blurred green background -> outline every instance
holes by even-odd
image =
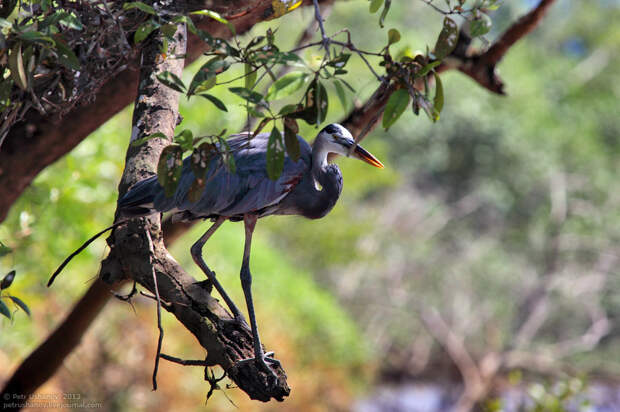
[[[487,398],[500,396],[507,382],[527,389],[531,382],[554,383],[576,378],[589,384],[612,384],[620,379],[620,281],[618,276],[620,225],[620,182],[618,177],[620,146],[620,25],[620,1],[558,0],[538,29],[511,48],[499,67],[509,96],[494,96],[457,71],[443,74],[446,104],[438,124],[408,111],[388,132],[378,128],[363,142],[387,167],[381,171],[348,159],[338,160],[345,179],[343,195],[332,213],[318,222],[294,217],[267,217],[258,224],[252,253],[255,299],[263,341],[284,363],[292,393],[283,404],[251,402],[239,389],[225,390],[240,410],[368,410],[360,400],[371,398],[380,386],[430,381],[442,388],[460,384],[460,375],[432,329],[420,319],[436,312],[476,361],[491,353],[513,353],[515,349],[539,358],[515,357]],[[10,291],[27,302],[33,313],[32,320],[19,312],[12,321],[0,319],[0,383],[53,328],[94,279],[106,250],[102,238],[73,260],[51,290],[44,287],[50,273],[81,242],[111,223],[131,120],[130,107],[96,131],[68,155],[44,171],[13,207],[10,216],[0,227],[0,239],[15,251],[0,260],[0,274],[15,268],[18,276]],[[202,410],[208,386],[202,379],[202,370],[162,363],[159,375],[160,390],[151,393],[150,376],[157,335],[155,306],[148,299],[136,298],[133,307],[113,299],[54,379],[41,392],[72,392],[103,403],[106,410]],[[326,24],[328,34],[348,27],[357,46],[372,51],[384,45],[387,28],[398,27],[404,39],[392,48],[423,49],[434,42],[443,18],[421,2],[395,2],[382,31],[364,1],[337,2]],[[226,223],[207,244],[204,256],[236,301],[243,300],[238,278],[243,246],[242,224]],[[197,135],[239,131],[245,121],[243,107],[230,104],[225,116],[205,100],[181,101],[182,126]],[[279,28],[275,38],[286,50],[313,18],[312,10],[303,10],[255,27],[251,33],[260,34],[268,27]],[[205,356],[191,335],[165,314],[164,352],[188,359]],[[351,58],[348,80],[358,90],[352,100],[365,101],[377,84],[359,59]],[[492,39],[537,1],[507,1],[493,15]],[[189,256],[189,247],[206,227],[200,224],[173,246],[171,252],[196,279],[203,278]],[[328,122],[342,119],[346,113],[331,89]],[[221,392],[208,402],[210,410],[236,410]],[[222,86],[213,93],[228,103],[238,100]],[[318,130],[307,126],[300,131],[310,142]],[[196,64],[185,72],[188,81],[197,68]]]

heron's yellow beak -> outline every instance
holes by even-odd
[[[352,154],[352,156],[365,162],[375,167],[384,168],[384,166],[377,158],[357,144]]]

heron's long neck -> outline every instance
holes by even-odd
[[[321,217],[328,213],[333,208],[341,193],[342,187],[342,176],[337,165],[332,165],[328,164],[327,159],[328,151],[320,144],[314,144],[312,156],[312,178],[319,187],[315,183],[314,203],[313,208],[317,217]]]

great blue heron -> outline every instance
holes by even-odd
[[[300,215],[313,219],[324,217],[334,206],[342,191],[342,175],[337,165],[327,163],[328,153],[354,157],[382,169],[382,163],[355,142],[347,129],[338,124],[330,124],[320,131],[311,147],[302,137],[298,136],[301,156],[297,162],[286,156],[281,176],[276,180],[269,180],[266,169],[266,157],[269,134],[259,134],[250,140],[247,135],[237,135],[227,141],[235,161],[236,170],[233,174],[215,160],[210,163],[205,176],[206,185],[199,199],[195,202],[189,201],[188,194],[196,177],[190,166],[190,157],[184,160],[180,181],[173,196],[167,198],[155,175],[135,184],[119,201],[119,211],[123,217],[135,217],[170,211],[183,220],[200,218],[210,219],[215,222],[191,248],[191,256],[223,298],[237,321],[244,322],[243,316],[204,261],[202,255],[202,247],[225,220],[244,221],[245,229],[245,244],[240,277],[246,301],[254,343],[254,359],[266,367],[265,361],[278,362],[264,354],[258,332],[251,290],[252,278],[249,265],[251,241],[257,219],[269,215]]]

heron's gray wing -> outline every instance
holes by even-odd
[[[240,135],[232,138],[227,141],[234,158],[236,167],[235,173],[230,173],[223,165],[220,159],[212,161],[205,175],[206,181],[205,187],[200,198],[197,202],[191,202],[188,198],[188,192],[195,179],[187,158],[184,162],[182,176],[173,201],[176,208],[180,210],[187,210],[198,216],[206,216],[214,214],[226,216],[234,216],[260,210],[266,207],[278,203],[299,182],[304,172],[310,168],[311,156],[311,149],[305,140],[299,136],[301,151],[301,158],[296,163],[286,155],[283,171],[280,177],[276,181],[269,179],[266,169],[266,155],[269,134],[260,134],[249,141],[246,135]]]

